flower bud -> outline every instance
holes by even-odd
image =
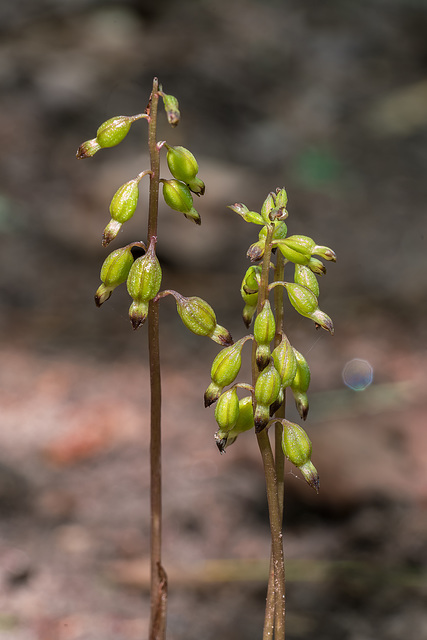
[[[224,453],[226,448],[235,442],[239,434],[251,429],[254,427],[254,417],[252,396],[247,396],[239,401],[239,412],[236,424],[234,426],[231,430],[226,430],[218,429],[215,435],[215,439],[220,453]]]
[[[273,350],[272,355],[275,366],[281,378],[281,387],[285,388],[291,385],[295,377],[297,369],[297,360],[293,349],[289,341],[286,336],[283,336],[281,341],[277,347]]]
[[[101,268],[100,278],[102,282],[95,295],[95,304],[99,307],[110,297],[113,290],[120,284],[126,281],[130,270],[133,264],[134,260],[131,250],[133,245],[127,245],[126,247],[120,248],[109,254],[105,260]]]
[[[266,427],[270,417],[269,406],[275,402],[279,394],[281,387],[281,379],[279,374],[274,365],[271,359],[269,364],[258,376],[255,386],[254,395],[256,403],[256,407],[254,419],[255,423],[255,429],[257,433]]]
[[[247,270],[243,279],[242,283],[242,287],[243,291],[247,294],[251,294],[258,293],[260,281],[261,274],[262,270],[260,266],[251,265]]]
[[[307,393],[311,376],[309,367],[307,362],[303,355],[293,347],[293,349],[297,365],[295,376],[290,386],[292,391],[297,409],[302,419],[305,420],[307,416],[309,408]]]
[[[317,472],[311,462],[312,444],[305,431],[299,425],[290,422],[286,420],[282,420],[283,429],[282,438],[282,447],[284,455],[298,468],[302,471],[304,477],[310,486],[312,486],[318,493],[319,484],[319,480]]]
[[[161,180],[163,183],[163,194],[166,204],[171,208],[184,214],[188,219],[192,219],[196,224],[200,224],[201,222],[200,216],[193,206],[193,200],[189,188],[183,183],[174,179],[169,180]]]
[[[234,382],[241,368],[241,353],[244,343],[252,336],[245,336],[233,345],[222,350],[218,353],[213,362],[211,369],[211,378],[212,382],[206,391],[204,397],[205,407],[209,406],[216,401],[221,393],[223,388]]]
[[[172,95],[163,93],[162,91],[159,91],[159,95],[162,97],[168,121],[171,126],[174,127],[178,125],[180,118],[180,114],[178,100]]]
[[[167,292],[174,296],[177,306],[177,310],[185,326],[191,331],[197,335],[206,336],[223,346],[228,346],[233,344],[232,338],[229,332],[223,327],[217,324],[215,312],[207,302],[198,297],[185,297],[173,290]]]
[[[110,119],[101,124],[97,131],[96,140],[100,147],[103,148],[112,147],[118,145],[126,136],[130,128],[134,118],[127,116],[117,116]]]
[[[215,408],[215,419],[221,431],[229,431],[234,427],[237,421],[239,413],[239,401],[236,390],[237,389],[233,388],[221,394]]]
[[[160,288],[162,275],[162,272],[160,264],[155,253],[155,237],[151,239],[150,245],[145,255],[136,259],[131,268],[127,280],[127,287],[129,294],[133,299],[133,303],[130,308],[129,315],[133,328],[136,329],[140,327],[146,319],[148,311],[148,302],[156,296]]]
[[[271,220],[270,218],[270,214],[276,206],[276,197],[274,193],[270,192],[264,202],[261,209],[261,215],[263,219],[265,224],[270,224]]]
[[[253,211],[249,211],[249,209],[242,203],[236,203],[233,205],[229,205],[228,208],[235,212],[239,215],[247,222],[251,222],[257,224],[263,225],[264,223],[262,218],[259,213]]]
[[[295,267],[294,278],[294,282],[307,288],[317,297],[319,296],[319,285],[316,277],[309,267],[304,265],[296,264]]]
[[[254,325],[254,337],[257,344],[256,355],[256,361],[259,369],[261,370],[268,364],[270,356],[270,343],[274,337],[276,329],[275,319],[269,301],[265,300],[261,311],[256,317]]]
[[[286,192],[285,188],[282,188],[277,190],[275,202],[277,208],[286,208],[288,200],[287,192]]]

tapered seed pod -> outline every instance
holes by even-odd
[[[270,344],[274,337],[276,329],[275,319],[269,301],[265,300],[261,311],[256,317],[254,325],[254,337],[257,344],[256,355],[256,360],[259,370],[262,370],[268,364],[270,356]]]
[[[226,448],[235,442],[239,434],[251,429],[254,428],[254,417],[252,396],[247,396],[239,401],[239,414],[236,423],[231,430],[225,430],[220,428],[215,434],[215,440],[220,453],[224,453]]]
[[[205,407],[209,406],[216,401],[219,396],[222,392],[223,388],[234,382],[241,368],[241,352],[244,344],[247,340],[252,338],[252,336],[246,336],[234,344],[220,351],[214,359],[211,369],[211,382],[204,395],[204,399]]]
[[[201,222],[200,216],[193,206],[193,199],[190,191],[186,184],[175,179],[167,180],[162,179],[163,185],[163,194],[166,204],[171,208],[184,214],[186,218],[193,220],[196,224],[200,224]]]
[[[307,361],[301,353],[294,348],[293,349],[297,364],[296,374],[290,386],[292,391],[297,409],[302,419],[305,420],[308,414],[309,406],[307,392],[310,383],[311,373]]]
[[[169,124],[173,127],[177,126],[179,122],[180,118],[179,104],[177,98],[172,95],[163,93],[160,89],[159,94],[163,100],[164,106]]]
[[[152,238],[150,245],[145,255],[137,259],[131,267],[127,281],[127,287],[129,295],[133,298],[133,302],[129,310],[129,315],[132,325],[135,330],[139,328],[146,320],[148,313],[148,304],[157,294],[160,288],[162,276],[162,272],[160,264],[155,253],[155,238]]]
[[[230,431],[235,425],[239,415],[239,400],[237,394],[236,389],[232,388],[221,394],[215,408],[215,419],[219,428],[223,431]]]
[[[167,152],[167,159],[168,167],[174,178],[183,182],[187,185],[192,192],[198,195],[203,195],[205,191],[205,186],[202,180],[196,177],[198,172],[198,164],[193,154],[187,149],[181,146],[177,146],[173,147],[166,144]]]
[[[113,290],[122,283],[126,281],[130,270],[134,262],[134,258],[131,251],[132,245],[127,245],[126,247],[120,248],[109,254],[101,267],[100,278],[102,282],[95,294],[95,304],[99,307],[110,298]]]
[[[198,297],[185,297],[173,290],[168,290],[167,292],[163,292],[174,296],[176,303],[178,312],[184,325],[191,331],[197,335],[206,336],[223,346],[229,346],[233,344],[232,338],[229,332],[223,327],[217,324],[215,312],[209,304],[204,300]]]
[[[281,387],[281,379],[279,374],[275,367],[272,358],[268,365],[259,375],[256,382],[254,393],[256,403],[256,407],[254,419],[255,423],[255,429],[257,433],[265,428],[270,418],[270,405],[275,402],[279,394]]]
[[[278,346],[272,351],[272,357],[276,368],[281,378],[281,387],[286,388],[290,386],[294,379],[297,371],[297,361],[294,350],[286,336],[282,336],[282,339]]]
[[[296,264],[295,267],[294,278],[294,282],[307,288],[317,297],[319,296],[319,285],[316,277],[312,270],[307,266]]]
[[[282,448],[285,456],[298,468],[300,469],[305,479],[312,488],[318,493],[319,489],[319,477],[315,468],[311,462],[312,444],[305,431],[298,425],[283,419]]]

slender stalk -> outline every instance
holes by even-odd
[[[150,498],[151,507],[150,528],[151,584],[151,599],[149,640],[164,640],[166,631],[167,577],[161,563],[162,519],[161,455],[161,381],[159,335],[159,313],[158,302],[151,301],[149,305],[148,318],[148,334],[150,381]],[[152,92],[147,110],[149,116],[148,137],[151,170],[150,179],[148,232],[148,245],[152,237],[157,237],[158,200],[160,169],[160,160],[157,140],[158,79],[154,78]]]
[[[258,443],[263,461],[266,484],[272,542],[272,557],[270,565],[269,585],[267,593],[266,609],[263,634],[263,640],[272,640],[274,631],[275,640],[284,640],[285,628],[284,572],[284,563],[282,533],[282,509],[279,503],[276,471],[274,458],[267,430],[265,429],[257,435]],[[271,241],[274,227],[269,227],[267,231],[258,300],[258,314],[261,310],[264,302],[268,295],[268,288],[271,251]],[[254,387],[258,376],[258,371],[255,360],[256,343],[254,342],[253,351],[252,380]]]

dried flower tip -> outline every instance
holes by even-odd
[[[294,378],[290,386],[294,397],[296,407],[301,418],[305,420],[308,414],[309,409],[309,405],[307,393],[306,393],[309,387],[311,375],[307,361],[301,353],[294,348],[293,349],[297,364],[296,373]]]
[[[115,239],[119,232],[122,226],[122,223],[112,219],[105,228],[103,234],[102,242],[102,246],[107,247],[111,242],[111,241]]]
[[[247,329],[250,326],[252,319],[255,314],[257,306],[256,304],[254,305],[250,305],[246,304],[244,307],[242,315],[244,323]],[[253,294],[256,295],[257,297],[257,294]]]
[[[226,448],[235,442],[239,434],[251,429],[254,428],[254,421],[253,402],[251,396],[247,396],[239,401],[239,414],[236,423],[232,429],[228,431],[220,430],[219,428],[214,437],[220,453],[224,453]]]
[[[214,382],[211,382],[206,390],[204,394],[204,404],[205,408],[211,406],[218,399],[221,394],[224,387],[219,385]]]
[[[334,251],[328,247],[316,245],[313,250],[312,253],[316,255],[318,255],[322,257],[326,260],[336,262],[336,255]]]
[[[145,301],[134,301],[131,305],[129,309],[129,316],[133,329],[136,330],[144,323],[148,315],[149,303]]]
[[[308,462],[300,466],[299,469],[307,483],[315,490],[318,495],[319,491],[319,475],[316,469],[311,461]]]
[[[295,403],[296,408],[301,418],[305,421],[307,417],[309,409],[309,404],[308,397],[306,393],[300,392],[291,388],[293,395]]]
[[[197,177],[187,183],[187,185],[192,192],[198,196],[203,196],[205,192],[205,185],[203,181],[199,178],[197,178]]]
[[[326,268],[321,261],[315,258],[311,257],[309,261],[306,266],[314,273],[321,276],[322,275],[326,274]]]
[[[313,313],[312,313],[310,317],[315,323],[317,328],[321,327],[327,331],[332,335],[334,334],[334,328],[332,320],[328,315],[319,309],[318,309]]]
[[[177,126],[179,122],[180,118],[179,104],[177,99],[172,95],[163,93],[160,89],[159,94],[163,100],[164,106],[169,124],[173,127]]]
[[[264,254],[265,248],[265,240],[262,240],[255,243],[250,246],[247,252],[247,257],[253,262],[257,262],[261,260]]]
[[[96,292],[94,297],[96,306],[99,307],[106,301],[111,297],[112,291],[113,291],[115,287],[108,287],[103,284],[101,284],[98,288]]]
[[[76,153],[76,159],[83,159],[93,157],[97,151],[101,149],[101,147],[95,138],[90,140],[83,142],[79,147]]]
[[[256,265],[251,265],[247,270],[243,279],[241,287],[242,291],[246,294],[251,294],[258,293],[261,275],[262,270],[260,266]]]

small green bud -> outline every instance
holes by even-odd
[[[160,89],[159,94],[163,100],[164,106],[169,124],[173,127],[177,126],[179,122],[180,118],[180,114],[178,100],[172,95],[163,93]]]
[[[309,387],[311,376],[309,367],[307,362],[303,355],[293,347],[293,349],[297,365],[295,376],[290,386],[292,391],[297,409],[302,419],[305,420],[307,416],[309,408],[308,398],[306,393]]]
[[[307,266],[296,264],[295,267],[294,278],[294,282],[307,288],[317,297],[319,296],[319,285],[316,277],[312,270]]]
[[[97,142],[96,138],[83,142],[79,147],[76,153],[76,159],[83,159],[91,157],[98,151],[102,148]]]
[[[251,294],[258,293],[260,281],[261,274],[262,270],[260,266],[251,265],[247,270],[243,279],[241,287],[243,291],[247,294]]]
[[[293,349],[289,341],[286,336],[283,336],[281,341],[277,347],[273,350],[272,355],[275,366],[281,378],[281,385],[283,389],[291,385],[295,377],[297,369],[297,360]]]
[[[281,208],[286,208],[288,200],[287,192],[286,192],[285,188],[280,188],[282,189],[278,189],[276,194],[275,203],[276,207]]]
[[[162,179],[163,185],[163,194],[166,204],[172,209],[183,213],[188,219],[192,219],[196,224],[200,224],[201,222],[200,216],[193,206],[193,199],[189,188],[182,182],[175,179],[167,180]]]
[[[126,116],[117,116],[110,119],[101,124],[97,131],[96,140],[101,148],[106,148],[118,145],[126,136],[130,129],[131,125],[134,120],[132,117]]]
[[[255,423],[255,429],[257,433],[266,427],[270,417],[270,412],[269,408],[276,400],[279,394],[281,387],[281,379],[279,374],[275,367],[272,358],[269,364],[258,376],[255,386],[254,395],[256,403],[256,407],[254,419]]]
[[[230,431],[235,425],[239,415],[239,401],[236,390],[237,389],[233,388],[221,394],[215,408],[215,419],[219,427],[223,431]]]
[[[265,300],[261,311],[257,316],[254,325],[254,337],[257,344],[256,357],[256,361],[259,369],[261,370],[268,364],[270,356],[270,343],[274,337],[276,329],[275,319],[269,301]]]
[[[276,206],[276,195],[272,192],[270,192],[263,203],[261,210],[261,215],[263,219],[265,224],[270,224],[270,220],[269,216],[271,212]]]
[[[155,247],[156,239],[154,236],[151,240],[150,245],[145,255],[136,259],[131,268],[127,280],[127,289],[134,302],[130,308],[129,315],[133,328],[136,329],[140,327],[146,319],[148,311],[148,302],[156,296],[160,288],[162,276],[162,272],[160,264],[155,253]]]
[[[247,222],[263,225],[265,223],[259,213],[253,211],[249,211],[249,209],[242,203],[236,203],[233,205],[229,205],[228,208],[235,212],[239,215]]]
[[[300,469],[305,479],[318,493],[319,485],[319,478],[316,470],[311,462],[312,444],[305,431],[299,425],[290,422],[286,420],[282,420],[283,429],[282,440],[282,447],[284,454],[296,467]]]
[[[235,442],[239,434],[251,429],[254,427],[254,417],[252,396],[247,396],[239,401],[239,412],[236,424],[234,426],[231,430],[226,430],[218,429],[215,435],[215,439],[220,453],[224,453],[226,448]]]
[[[206,336],[223,346],[228,346],[233,344],[232,338],[229,332],[223,327],[217,324],[215,312],[209,304],[204,300],[198,297],[185,297],[173,290],[169,290],[165,293],[173,295],[176,301],[178,314],[179,314],[184,325],[191,331],[197,335]]]
[[[120,248],[109,254],[105,260],[101,268],[100,278],[102,282],[95,295],[95,304],[99,307],[110,297],[113,290],[127,279],[130,270],[134,262],[134,258],[131,251],[132,245],[127,245],[126,247]]]
[[[246,336],[234,344],[220,351],[214,359],[211,369],[211,378],[212,382],[206,391],[204,397],[205,407],[209,406],[217,400],[224,387],[234,382],[241,368],[241,353],[244,343],[252,336]]]

